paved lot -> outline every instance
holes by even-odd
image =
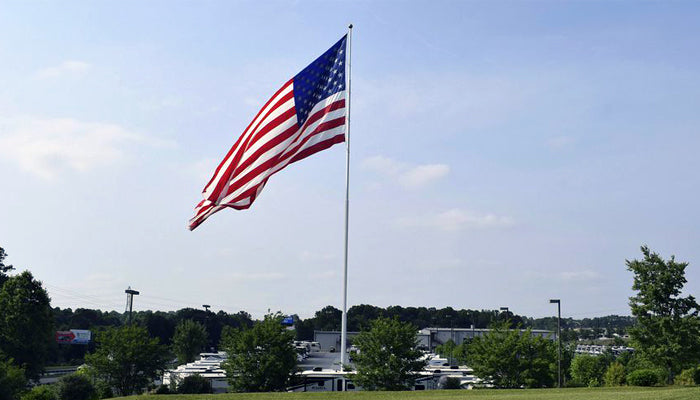
[[[335,353],[323,352],[312,352],[307,359],[299,363],[299,367],[303,370],[310,370],[317,367],[320,367],[324,369],[340,369],[340,353],[336,352]]]

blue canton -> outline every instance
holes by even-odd
[[[320,101],[338,92],[345,90],[345,85],[346,35],[329,49],[294,77],[294,94],[298,125],[301,127],[307,119],[312,108]]]

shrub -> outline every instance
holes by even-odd
[[[170,394],[172,393],[168,385],[161,384],[161,385],[156,388],[153,393],[154,394]]]
[[[613,362],[606,371],[604,375],[604,380],[605,386],[622,386],[625,382],[625,369],[623,365],[617,362]]]
[[[445,378],[441,385],[442,389],[460,389],[461,387],[461,381],[459,378],[455,377],[445,377]]]
[[[686,386],[691,386],[695,385],[694,375],[698,368],[690,368],[682,371],[674,380],[674,384]]]
[[[58,381],[57,390],[59,400],[93,400],[97,399],[97,392],[95,388],[88,378],[80,374],[71,374],[63,377]]]
[[[57,396],[54,390],[50,387],[46,385],[38,386],[33,387],[30,391],[21,396],[21,400],[57,400]]]
[[[602,380],[605,367],[603,360],[597,356],[587,355],[577,355],[573,360],[571,366],[571,372],[572,380],[578,384],[583,386],[587,386],[591,387],[595,386],[599,386]]]
[[[700,367],[696,368],[694,373],[693,376],[694,382],[696,385],[700,385]]]
[[[178,386],[178,392],[182,394],[191,394],[212,393],[212,388],[210,382],[205,378],[198,374],[193,374],[195,375],[190,375],[184,378]]]
[[[114,393],[111,386],[110,387],[109,383],[104,381],[98,380],[95,386],[98,398],[101,399],[106,399],[114,397]]]
[[[18,393],[23,390],[27,383],[24,369],[14,366],[11,360],[4,361],[0,359],[0,400],[12,400],[16,398]]]
[[[651,369],[640,369],[634,371],[627,375],[626,379],[628,384],[634,386],[653,386],[661,384],[664,381],[657,370]]]

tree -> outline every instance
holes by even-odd
[[[182,382],[177,385],[177,392],[183,394],[204,394],[213,393],[211,382],[205,378],[198,374],[194,374],[185,377]]]
[[[329,331],[339,330],[341,327],[341,321],[342,311],[332,306],[328,305],[315,313],[314,324],[316,330]]]
[[[571,374],[572,380],[576,385],[593,387],[600,386],[603,382],[603,377],[606,367],[603,357],[585,354],[575,356],[571,365]]]
[[[30,272],[26,271],[9,278],[0,290],[0,344],[0,350],[8,357],[14,359],[15,363],[24,368],[28,378],[38,378],[47,360],[54,335],[53,315],[48,295],[39,281],[35,280]]]
[[[243,392],[257,392],[284,391],[289,383],[291,378],[296,370],[297,356],[293,346],[294,332],[286,329],[281,323],[283,316],[279,313],[266,315],[263,320],[249,329],[241,330],[233,328],[225,330],[222,346],[228,354],[228,360],[222,364],[227,373],[230,386],[234,391]]]
[[[676,262],[674,255],[667,261],[661,258],[658,254],[651,252],[647,246],[642,246],[643,260],[626,260],[627,269],[634,273],[633,289],[638,293],[630,298],[631,313],[638,319],[636,325],[630,329],[633,347],[643,356],[666,370],[669,383],[673,381],[673,377],[683,369],[696,365],[700,360],[700,320],[698,316],[698,304],[693,296],[682,297],[681,293],[686,282],[685,274],[686,262]]]
[[[353,358],[357,372],[353,379],[358,384],[367,390],[406,390],[413,386],[417,373],[425,367],[427,361],[421,359],[422,353],[418,348],[417,328],[410,323],[400,321],[396,318],[385,318],[381,317],[372,321],[370,330],[362,332],[354,339],[354,345],[359,349],[359,353]]]
[[[474,369],[474,374],[482,379],[490,381],[497,387],[505,388],[536,387],[548,387],[554,385],[556,369],[556,344],[551,340],[537,336],[533,336],[530,328],[524,331],[508,329],[509,321],[500,321],[491,325],[491,330],[483,336],[474,338],[467,347],[465,363]]]
[[[15,400],[20,391],[24,389],[27,383],[23,369],[16,366],[10,360],[4,361],[0,356],[0,400]]]
[[[191,320],[184,320],[176,327],[175,334],[173,338],[173,348],[179,362],[183,364],[194,361],[196,357],[207,344],[208,335],[205,326],[199,323]]]
[[[64,376],[59,379],[56,390],[58,395],[58,400],[92,400],[97,399],[97,392],[93,384],[86,376],[77,373]]]
[[[5,259],[7,255],[5,251],[1,246],[0,249],[0,288],[2,287],[5,282],[9,279],[9,277],[6,273],[14,269],[13,265],[8,265],[4,264],[4,259]]]
[[[154,379],[160,376],[160,372],[165,368],[167,352],[165,347],[159,344],[158,338],[149,338],[146,328],[135,326],[127,326],[120,328],[110,328],[98,334],[97,338],[98,346],[94,353],[86,355],[86,362],[98,378],[115,388],[119,395],[125,396],[138,392]]]
[[[625,368],[621,363],[617,362],[612,362],[608,367],[603,377],[604,382],[605,386],[611,387],[624,385],[625,381]]]

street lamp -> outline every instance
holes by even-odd
[[[560,299],[551,299],[548,301],[552,304],[556,303],[558,309],[557,330],[558,352],[558,388],[561,388],[562,381],[561,376],[561,353],[562,349],[561,344],[561,303]]]
[[[139,295],[140,293],[139,291],[133,290],[129,286],[127,290],[124,291],[127,295],[127,305],[129,312],[128,322],[129,326],[131,324],[133,303],[133,296],[135,295]]]

